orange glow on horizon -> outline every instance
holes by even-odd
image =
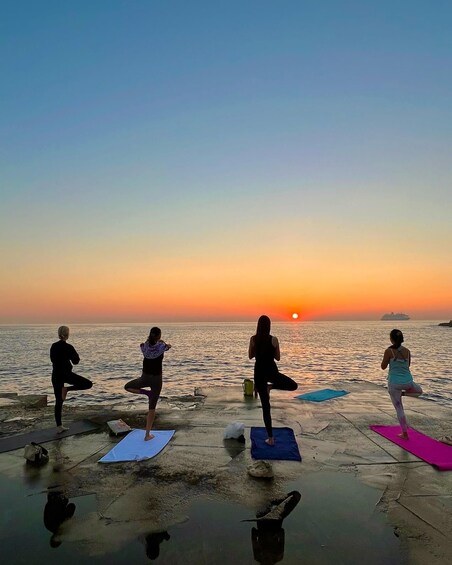
[[[296,313],[299,321],[357,318],[378,320],[385,312],[402,311],[412,317],[449,320],[452,316],[452,263],[439,260],[429,248],[428,254],[419,259],[398,263],[387,262],[386,248],[371,247],[361,250],[359,241],[349,248],[345,244],[338,250],[331,241],[325,248],[319,244],[314,250],[307,244],[281,253],[284,246],[277,240],[260,254],[245,240],[231,250],[225,247],[208,255],[206,250],[177,249],[177,254],[161,254],[155,259],[143,260],[142,246],[126,244],[114,247],[114,252],[98,243],[90,249],[81,247],[69,258],[51,248],[45,260],[34,251],[33,246],[21,253],[11,245],[5,252],[9,268],[3,273],[0,283],[0,323],[98,321],[148,321],[257,320],[261,314],[268,314],[273,321],[293,321]],[[278,257],[278,268],[273,270],[268,256]],[[399,286],[393,281],[403,281]]]

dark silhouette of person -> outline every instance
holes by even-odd
[[[263,565],[272,565],[283,560],[284,556],[285,533],[282,527],[282,520],[277,523],[267,524],[257,522],[257,528],[252,527],[252,542],[254,559]]]
[[[50,358],[53,366],[52,373],[52,381],[55,397],[55,418],[58,434],[63,433],[69,429],[62,425],[62,407],[69,391],[82,390],[89,390],[93,385],[91,381],[73,372],[73,365],[77,365],[80,361],[80,357],[75,349],[72,345],[67,343],[70,331],[67,326],[59,326],[58,331],[59,341],[52,344],[50,351]]]
[[[301,498],[301,494],[297,491],[293,491],[288,493],[285,497],[272,501],[267,509],[261,512],[256,513],[256,527],[253,527],[251,534],[254,559],[262,565],[272,565],[283,560],[284,556],[285,532],[282,527],[283,521],[292,511],[297,505]]]
[[[160,532],[148,534],[145,539],[146,547],[146,553],[147,557],[151,560],[155,560],[159,557],[160,551],[160,544],[165,540],[169,540],[170,536],[167,531],[163,531],[165,532]]]
[[[261,400],[264,424],[267,432],[268,437],[265,441],[268,445],[273,446],[274,442],[270,401],[270,391],[274,389],[292,391],[297,389],[298,385],[294,380],[279,372],[276,362],[280,360],[280,348],[278,339],[270,334],[271,325],[271,321],[268,316],[262,315],[258,320],[256,334],[251,337],[249,345],[249,359],[255,358],[254,377],[254,386]]]
[[[50,539],[50,546],[56,548],[62,543],[57,537],[61,524],[72,517],[75,513],[76,505],[72,503],[60,492],[49,492],[47,496],[47,502],[44,509],[43,521],[46,528],[48,530],[53,534]]]

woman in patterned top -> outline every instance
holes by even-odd
[[[161,340],[161,330],[157,327],[151,328],[149,336],[145,343],[139,344],[143,355],[143,368],[141,377],[130,381],[124,387],[126,391],[137,394],[143,394],[147,396],[149,401],[149,408],[147,416],[146,425],[145,441],[151,440],[154,436],[151,432],[155,417],[155,409],[162,387],[162,364],[165,351],[170,349],[171,345]],[[144,387],[149,387],[149,390]]]

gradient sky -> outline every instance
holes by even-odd
[[[1,3],[0,208],[0,322],[252,320],[262,313],[286,320],[296,310],[302,319],[378,319],[385,311],[405,311],[415,318],[452,318],[452,108],[452,4],[448,1],[206,1],[33,1],[5,1]]]

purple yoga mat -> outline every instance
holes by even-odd
[[[403,448],[414,455],[434,466],[439,470],[443,471],[452,470],[452,446],[447,445],[421,433],[411,428],[408,429],[409,439],[407,440],[401,438],[396,435],[402,432],[400,426],[393,426],[371,425],[370,429]]]

